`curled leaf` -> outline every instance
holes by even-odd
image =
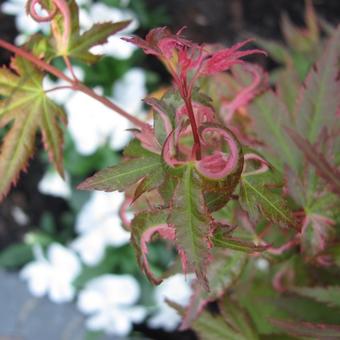
[[[199,173],[211,180],[220,180],[240,170],[238,169],[243,166],[243,158],[240,146],[233,134],[225,128],[217,124],[209,124],[205,124],[200,128],[200,132],[203,144],[206,150],[213,147],[212,154],[203,155],[202,159],[197,162],[196,167]],[[226,143],[227,145],[229,153],[227,155],[224,150]]]
[[[148,251],[148,244],[151,240],[154,235],[157,234],[164,239],[173,241],[175,238],[175,231],[172,227],[167,224],[167,217],[169,212],[165,210],[158,211],[148,211],[140,213],[135,216],[131,223],[132,239],[133,244],[136,250],[137,254],[138,261],[140,265],[144,270],[150,281],[155,284],[159,284],[162,282],[162,278],[157,278],[151,271],[147,257]]]

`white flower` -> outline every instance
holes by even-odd
[[[190,285],[191,278],[187,277],[182,274],[177,274],[164,280],[160,285],[155,288],[155,299],[158,304],[158,309],[156,313],[148,320],[149,327],[154,328],[163,328],[168,331],[176,329],[181,319],[177,312],[166,303],[164,299],[168,299],[181,305],[184,306],[188,304],[192,291]]]
[[[129,126],[127,120],[94,99],[80,92],[76,92],[65,104],[69,119],[68,126],[78,152],[84,155],[88,155],[94,153],[97,149],[99,147],[107,142],[116,146],[123,146],[128,142],[131,133],[125,131]],[[95,92],[99,92],[97,87]]]
[[[29,217],[27,215],[23,210],[23,209],[18,206],[13,206],[11,210],[11,213],[13,218],[16,223],[22,226],[27,225],[29,221]]]
[[[101,330],[111,334],[115,334],[121,336],[127,335],[132,329],[132,322],[140,322],[144,319],[146,312],[144,308],[140,306],[133,306],[139,298],[140,294],[140,290],[137,282],[131,275],[118,275],[108,274],[96,278],[87,283],[85,289],[80,292],[78,300],[78,306],[81,312],[90,316],[87,320],[86,325],[88,329],[95,331]]]
[[[66,81],[60,80],[53,82],[47,77],[45,77],[43,86],[46,91],[48,96],[59,104],[63,104],[68,115],[68,128],[71,134],[78,152],[84,155],[88,155],[93,153],[102,145],[108,142],[113,149],[120,150],[127,144],[131,137],[131,133],[126,129],[131,128],[130,122],[126,119],[94,99],[80,92],[75,92],[69,89],[60,89],[53,91],[48,90],[62,86],[69,85]],[[132,68],[123,76],[121,80],[117,81],[113,89],[113,98],[109,99],[115,102],[131,114],[137,116],[141,114],[143,105],[142,99],[146,96],[145,77],[145,72],[139,68]],[[78,67],[74,67],[74,71],[77,77],[81,81],[84,77],[84,71]],[[94,89],[98,94],[102,94],[102,89],[98,87]],[[67,75],[70,76],[69,71],[65,71]]]
[[[108,142],[113,149],[121,149],[127,144],[131,137],[131,133],[125,130],[132,127],[126,119],[89,96],[79,92],[77,92],[65,103],[65,107],[68,113],[69,121],[68,127],[75,143],[77,149],[81,154],[88,155],[96,151],[98,147]],[[112,101],[119,103],[123,109],[134,115],[140,114],[142,110],[142,100],[146,94],[145,83],[145,73],[140,69],[134,68],[127,72],[122,79],[115,84]],[[100,88],[95,89],[99,94],[102,92]]]
[[[124,199],[124,194],[117,192],[112,193],[98,192],[94,192],[89,200],[84,206],[77,217],[76,226],[76,231],[81,234],[70,246],[77,251],[85,264],[90,265],[96,265],[101,261],[104,255],[106,246],[110,245],[115,246],[120,246],[129,242],[130,237],[130,233],[123,229],[118,213],[120,206]]]
[[[79,274],[81,269],[80,261],[73,251],[57,243],[52,243],[47,250],[47,258],[43,255],[40,246],[35,246],[35,261],[33,261],[24,266],[20,273],[21,278],[27,281],[29,289],[32,295],[39,297],[46,295],[54,302],[59,303],[70,301],[74,298],[75,293],[75,289],[72,283]]]
[[[262,272],[268,271],[270,264],[268,260],[264,258],[259,258],[255,260],[255,264],[256,268],[260,271],[264,271]]]
[[[42,179],[40,181],[38,185],[38,189],[41,193],[58,197],[67,198],[71,197],[71,190],[68,179],[67,178],[67,174],[65,180],[61,178],[61,176],[55,171],[47,171],[44,175]]]
[[[129,113],[136,114],[140,113],[142,106],[142,101],[147,94],[146,87],[145,88],[146,78],[145,73],[143,69],[139,68],[131,68],[120,80],[115,83],[113,92],[114,96],[114,100]]]

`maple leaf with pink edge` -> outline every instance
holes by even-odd
[[[2,141],[0,152],[0,200],[6,195],[12,184],[16,184],[21,170],[26,170],[29,159],[33,156],[36,137],[38,130],[41,134],[44,146],[48,153],[50,161],[54,166],[60,176],[64,176],[62,151],[63,141],[63,125],[67,125],[67,120],[66,115],[62,108],[56,104],[46,96],[42,85],[44,74],[36,67],[25,59],[20,57],[12,58],[10,68],[2,68],[0,71],[0,96],[2,97],[0,101],[0,128],[10,126]]]

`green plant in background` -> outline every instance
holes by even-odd
[[[184,38],[181,31],[175,34],[166,28],[152,29],[144,39],[136,37],[125,38],[161,60],[173,78],[173,84],[161,97],[144,99],[153,112],[152,125],[130,114],[79,81],[71,64],[72,59],[94,62],[98,59],[88,51],[90,47],[103,43],[110,36],[126,26],[126,22],[98,24],[85,33],[79,33],[76,3],[59,0],[39,2],[47,11],[52,27],[50,36],[35,35],[20,49],[0,39],[0,45],[16,54],[9,68],[2,68],[0,75],[0,89],[2,97],[0,121],[3,127],[12,124],[4,139],[0,156],[0,166],[2,197],[6,194],[31,156],[36,132],[40,130],[51,161],[62,176],[62,124],[66,125],[63,110],[48,97],[41,83],[47,72],[67,83],[63,86],[92,97],[130,121],[135,127],[132,131],[134,138],[124,150],[124,159],[115,165],[100,171],[80,184],[79,189],[126,193],[119,215],[130,234],[139,265],[154,284],[177,272],[194,273],[190,303],[184,308],[169,300],[169,304],[183,316],[181,329],[192,327],[202,339],[227,339],[306,338],[327,339],[340,337],[339,238],[339,133],[340,87],[339,74],[340,28],[328,28],[329,37],[321,40],[317,20],[311,4],[307,3],[307,30],[296,29],[285,16],[282,27],[290,48],[260,39],[259,44],[270,52],[284,66],[272,76],[273,88],[269,86],[267,74],[258,66],[244,62],[243,57],[264,52],[258,49],[242,50],[247,41],[219,50],[212,46],[196,44]],[[149,263],[149,245],[157,236],[171,244],[179,257],[172,266],[156,273]],[[50,62],[57,58],[63,60],[71,75],[66,75]],[[35,13],[36,1],[28,3],[29,13],[39,21],[46,20]],[[209,303],[216,301],[219,313],[210,313]],[[127,216],[128,206],[134,215],[131,222]],[[112,253],[112,261],[104,271],[116,265]],[[80,277],[77,282],[80,286],[85,278]],[[131,269],[122,264],[122,271]]]

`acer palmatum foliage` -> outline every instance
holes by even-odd
[[[339,238],[339,160],[336,155],[339,132],[339,59],[340,29],[333,28],[322,50],[316,53],[321,44],[318,24],[311,2],[307,1],[307,30],[298,29],[284,16],[283,30],[291,49],[259,39],[280,61],[289,66],[280,70],[273,86],[269,87],[267,74],[258,66],[245,62],[244,56],[266,53],[258,49],[242,50],[250,39],[228,48],[197,44],[185,39],[183,29],[175,34],[165,27],[153,29],[145,38],[129,37],[124,39],[142,48],[144,52],[160,59],[173,78],[173,83],[161,97],[144,99],[153,114],[152,125],[138,119],[78,81],[72,69],[72,59],[94,64],[99,59],[89,51],[92,46],[105,43],[108,37],[127,26],[128,22],[97,24],[83,34],[79,31],[77,3],[60,0],[45,1],[33,0],[28,3],[27,11],[36,21],[50,21],[52,30],[49,36],[35,35],[24,46],[16,47],[0,39],[0,45],[15,54],[9,66],[0,70],[0,127],[10,126],[3,140],[0,156],[0,191],[3,198],[32,156],[36,133],[40,131],[51,161],[59,173],[63,175],[62,153],[63,137],[62,125],[68,125],[62,108],[47,97],[42,85],[43,78],[49,73],[68,82],[67,87],[91,96],[127,119],[136,127],[130,131],[135,137],[125,149],[123,159],[119,164],[100,171],[80,184],[78,189],[125,192],[125,200],[120,211],[123,224],[131,233],[131,240],[141,267],[152,282],[158,285],[166,275],[158,276],[153,273],[148,257],[149,244],[157,236],[170,243],[177,252],[180,265],[168,270],[174,273],[180,266],[183,273],[194,273],[193,294],[189,306],[185,309],[169,301],[183,316],[182,328],[192,326],[204,339],[207,322],[212,328],[210,336],[221,327],[229,339],[252,339],[264,334],[284,332],[291,335],[306,336],[317,330],[319,337],[339,336],[339,328],[328,315],[328,307],[340,308],[334,297],[338,297],[340,288],[335,284],[340,261]],[[265,291],[280,305],[287,305],[285,292],[297,295],[294,301],[304,313],[298,317],[303,323],[289,321],[295,314],[285,311],[278,313],[269,308],[266,302],[259,304],[254,300]],[[325,304],[319,323],[309,324],[317,318],[308,315],[306,297]],[[214,316],[203,310],[208,303],[219,299],[220,316]],[[52,64],[53,60],[61,56],[72,77],[66,75]],[[301,56],[309,52],[316,64],[298,65],[305,60]],[[39,3],[48,13],[41,17],[35,10]],[[127,208],[133,209],[134,217],[130,222],[126,213]],[[314,280],[318,271],[326,274]],[[258,266],[258,260],[264,261],[267,266]],[[303,67],[309,70],[307,75],[300,72]]]

